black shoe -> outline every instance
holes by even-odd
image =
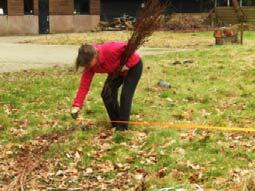
[[[125,124],[119,124],[115,127],[116,131],[124,131],[128,130],[128,126]]]
[[[118,126],[118,124],[116,123],[111,123],[111,127],[113,128],[117,128]]]

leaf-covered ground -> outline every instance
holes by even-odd
[[[232,133],[198,130],[181,130],[156,126],[132,126],[128,132],[115,132],[109,128],[108,119],[100,97],[101,90],[106,75],[99,75],[95,76],[86,104],[81,114],[84,119],[80,121],[73,121],[69,114],[72,101],[79,82],[81,72],[75,74],[70,68],[54,68],[46,70],[34,70],[15,73],[0,74],[0,189],[14,190],[18,187],[23,187],[27,190],[67,189],[82,190],[151,190],[167,187],[195,190],[202,188],[206,190],[242,190],[246,184],[253,189],[255,164],[255,135],[251,133]],[[153,121],[202,124],[235,127],[255,127],[255,86],[255,55],[254,34],[250,31],[247,35],[246,45],[224,46],[218,47],[210,46],[184,51],[144,57],[144,72],[134,99],[132,117],[132,121]],[[171,83],[172,89],[162,89],[156,86],[160,78]],[[199,33],[186,36],[204,36]],[[177,62],[190,61],[181,65]],[[210,37],[208,32],[204,38]]]
[[[112,32],[106,31],[108,32],[98,32],[90,33],[92,32],[84,33],[58,34],[53,34],[45,36],[35,36],[28,38],[24,40],[20,40],[20,42],[29,43],[51,44],[56,45],[56,44],[61,45],[79,45],[84,42],[89,43],[101,43],[107,41],[127,41],[130,35],[130,32],[124,31],[116,32]],[[182,33],[166,32],[163,31],[159,32],[155,32],[148,42],[144,43],[146,47],[161,48],[185,48],[203,46],[212,45],[214,41],[212,37],[213,36],[212,32],[188,33]]]

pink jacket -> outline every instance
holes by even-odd
[[[98,50],[99,56],[99,65],[88,70],[84,70],[80,81],[80,85],[75,98],[73,102],[73,106],[79,107],[81,108],[88,92],[94,75],[96,73],[104,73],[113,74],[118,68],[120,64],[120,58],[127,44],[128,43],[122,42],[107,42],[107,43],[95,45],[94,47]],[[129,59],[126,65],[128,68],[132,68],[134,66],[139,62],[140,58],[136,51]]]

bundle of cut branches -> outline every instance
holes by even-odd
[[[116,72],[109,78],[107,82],[108,84],[113,83],[114,79],[118,78],[119,75],[122,68],[127,62],[129,58],[139,47],[143,45],[154,32],[159,29],[160,25],[161,17],[165,9],[168,5],[168,3],[162,3],[158,0],[147,0],[144,4],[140,11],[135,24],[133,30],[132,34],[123,53],[121,57],[120,64],[120,66]]]

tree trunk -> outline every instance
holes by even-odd
[[[232,0],[233,6],[235,10],[237,16],[241,24],[241,28],[240,31],[241,29],[240,43],[243,44],[243,37],[244,33],[243,35],[244,31],[243,24],[246,19],[245,20],[246,16],[241,7],[240,8],[240,4],[238,0]]]

